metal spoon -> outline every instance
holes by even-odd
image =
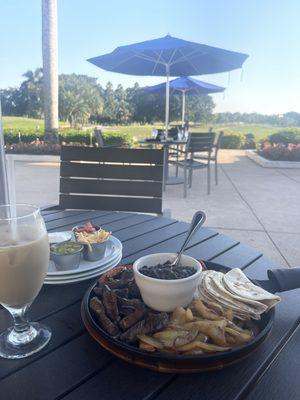
[[[206,219],[206,214],[202,211],[197,211],[194,215],[188,233],[184,242],[181,248],[176,257],[170,265],[172,266],[176,266],[179,264],[181,257],[182,254],[191,238],[201,226],[202,226]]]

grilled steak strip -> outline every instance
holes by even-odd
[[[112,322],[120,320],[117,302],[117,297],[115,293],[106,285],[105,285],[102,292],[103,300],[103,304],[105,308],[106,314],[110,319]]]
[[[119,325],[123,331],[125,331],[138,322],[145,314],[146,310],[144,306],[140,306],[140,307],[135,308],[133,312],[123,318],[119,323]]]
[[[97,318],[100,325],[107,333],[113,336],[117,336],[119,334],[119,330],[117,326],[107,317],[105,313],[105,309],[102,303],[98,298],[94,297],[90,300],[90,307],[96,317]]]
[[[151,313],[144,319],[140,321],[133,326],[124,333],[120,335],[120,339],[125,341],[129,343],[135,342],[137,338],[137,335],[142,334],[150,334],[158,331],[164,329],[168,325],[169,319],[168,314],[163,312],[158,314]]]

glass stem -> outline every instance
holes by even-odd
[[[8,340],[11,344],[16,345],[22,345],[30,342],[36,337],[38,333],[34,327],[28,322],[27,315],[27,311],[30,305],[26,305],[25,307],[21,308],[16,308],[6,307],[9,311],[12,316],[14,321],[14,325],[9,335],[8,336]]]
[[[15,332],[20,334],[28,330],[29,328],[29,324],[27,316],[28,305],[23,308],[19,309],[10,309],[10,311],[13,317],[14,322],[14,326],[13,328]]]

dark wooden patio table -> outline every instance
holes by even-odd
[[[50,344],[39,353],[29,358],[16,361],[0,359],[0,400],[87,399],[115,400],[130,399],[184,400],[191,399],[228,400],[239,399],[272,400],[299,399],[300,387],[299,371],[300,357],[299,345],[300,299],[300,289],[281,294],[283,300],[277,307],[274,327],[271,334],[255,353],[241,363],[220,371],[187,375],[163,374],[136,367],[119,360],[101,348],[86,332],[80,318],[80,302],[85,292],[94,280],[60,286],[44,286],[31,308],[30,315],[31,319],[41,321],[52,329],[53,335]],[[100,211],[76,211],[50,210],[43,213],[49,231],[59,231],[68,229],[81,222],[91,220],[112,231],[123,243],[123,263],[128,263],[143,255],[154,252],[175,251],[179,249],[189,225],[172,219],[147,215]],[[206,260],[212,260],[230,267],[240,267],[251,277],[261,279],[266,278],[266,269],[278,266],[253,249],[210,229],[203,228],[194,236],[186,254]],[[12,323],[7,312],[1,308],[0,313],[0,332]]]

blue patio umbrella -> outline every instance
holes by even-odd
[[[132,75],[147,76],[166,76],[166,107],[165,128],[168,129],[169,119],[169,77],[188,76],[217,73],[229,71],[242,67],[243,63],[246,59],[248,55],[188,41],[177,38],[168,35],[161,38],[118,47],[111,53],[88,59],[88,61],[105,70]]]
[[[181,92],[182,96],[182,125],[184,125],[185,117],[185,110],[186,94],[210,94],[214,93],[223,92],[225,88],[201,81],[194,78],[186,77],[181,77],[170,81],[169,84],[171,93],[177,91]],[[152,86],[143,88],[145,92],[165,92],[166,88],[166,82]]]

